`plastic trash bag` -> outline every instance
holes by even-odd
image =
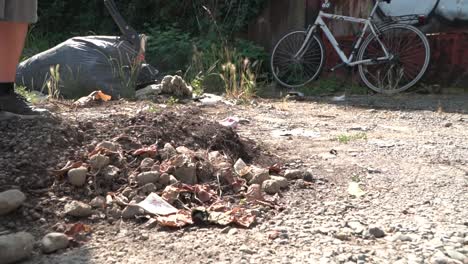
[[[146,36],[140,34],[140,47],[137,51],[134,45],[120,37],[108,36],[98,36],[76,37],[69,39],[53,48],[36,55],[22,62],[17,69],[16,83],[29,89],[49,94],[57,90],[60,96],[66,98],[79,98],[87,95],[96,90],[100,90],[114,98],[134,98],[136,86],[145,86],[155,82],[158,71],[153,67],[144,63],[144,54],[146,43]]]

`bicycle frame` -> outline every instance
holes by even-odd
[[[304,43],[295,56],[300,58],[306,50],[307,44],[314,33],[319,28],[321,29],[336,51],[343,63],[349,66],[353,66],[361,64],[372,63],[376,63],[392,59],[392,56],[382,42],[379,37],[375,38],[377,39],[385,54],[385,56],[374,59],[369,59],[358,61],[353,61],[358,50],[369,28],[372,35],[378,36],[377,29],[373,26],[372,20],[377,9],[379,1],[377,1],[370,15],[367,19],[331,14],[320,11],[318,16],[313,26],[308,31]],[[340,47],[338,42],[326,24],[323,18],[345,21],[362,24],[364,25],[361,33],[355,44],[349,58],[346,55]]]

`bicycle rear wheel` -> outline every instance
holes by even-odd
[[[429,65],[430,59],[430,45],[425,35],[418,29],[412,26],[404,24],[393,24],[381,28],[379,36],[382,41],[393,58],[388,61],[373,62],[359,65],[359,73],[364,83],[371,89],[379,93],[392,94],[404,91],[416,84],[424,75]],[[385,54],[375,35],[371,33],[361,47],[358,56],[358,60],[365,60],[370,59],[375,60],[378,58],[385,57]]]
[[[288,34],[279,40],[272,53],[271,58],[271,68],[274,78],[283,86],[290,88],[295,88],[303,86],[317,78],[322,70],[325,60],[325,51],[324,46],[321,40],[318,36],[314,35],[309,40],[301,54],[298,54],[307,36],[307,32],[303,31],[296,31]]]

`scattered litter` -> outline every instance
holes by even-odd
[[[346,95],[344,94],[345,95],[337,96],[333,97],[332,100],[334,102],[342,102],[346,100]]]
[[[237,117],[233,116],[235,117],[228,117],[218,122],[222,125],[226,127],[230,127],[234,129],[237,129],[239,124],[244,124],[242,125],[249,124],[250,122],[250,121],[246,119],[241,119]]]
[[[321,133],[319,132],[309,130],[301,129],[294,129],[292,130],[273,130],[272,132],[272,136],[275,137],[288,137],[293,136],[300,137],[315,138],[319,138],[321,137]]]
[[[143,208],[145,211],[154,215],[160,215],[164,216],[177,213],[179,210],[177,209],[167,202],[165,200],[155,193],[151,193],[146,199],[138,204],[141,208]]]
[[[191,212],[186,210],[180,210],[175,214],[174,214],[166,216],[158,216],[156,219],[159,225],[164,226],[162,227],[180,228],[188,225],[192,225],[193,223]]]
[[[101,91],[95,91],[88,95],[89,96],[82,97],[76,101],[75,100],[74,105],[82,107],[89,106],[94,103],[97,102],[106,102],[112,99],[112,97],[111,96],[106,94]]]
[[[138,156],[154,157],[157,155],[158,150],[156,145],[151,145],[151,146],[138,149],[133,152],[133,155]]]
[[[62,168],[58,170],[53,171],[53,173],[57,178],[62,179],[71,169],[75,169],[83,166],[83,162],[76,162],[68,161],[66,165]]]
[[[350,182],[348,188],[348,192],[349,194],[358,198],[363,196],[368,192],[363,191],[360,187],[359,183],[355,182]]]

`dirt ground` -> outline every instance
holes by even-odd
[[[315,183],[306,186],[303,181],[291,182],[291,186],[281,199],[286,209],[282,212],[271,211],[251,229],[206,227],[192,227],[176,230],[158,228],[146,229],[133,221],[116,221],[88,220],[93,230],[91,240],[81,246],[50,255],[43,255],[37,251],[27,263],[397,263],[468,263],[468,96],[401,95],[396,97],[376,96],[351,97],[346,102],[334,102],[329,98],[309,98],[305,101],[268,100],[258,99],[248,105],[226,105],[202,106],[196,103],[185,105],[163,106],[142,102],[135,103],[119,102],[83,109],[57,105],[53,108],[54,118],[46,122],[34,120],[1,121],[0,191],[17,186],[27,190],[29,201],[14,215],[0,219],[0,233],[11,231],[30,231],[39,238],[61,223],[70,223],[74,219],[64,219],[60,208],[66,200],[54,196],[84,197],[85,193],[76,193],[72,190],[51,193],[49,187],[54,178],[42,176],[60,167],[70,158],[80,156],[91,146],[102,140],[128,135],[141,145],[171,141],[176,145],[224,151],[234,160],[239,157],[266,167],[278,162],[289,168],[307,168],[313,172]],[[231,116],[247,119],[234,132],[215,122]],[[350,196],[347,189],[350,182],[358,182],[366,194],[358,198]],[[385,236],[377,239],[369,234],[384,230]],[[57,204],[50,204],[49,199],[57,199]]]

